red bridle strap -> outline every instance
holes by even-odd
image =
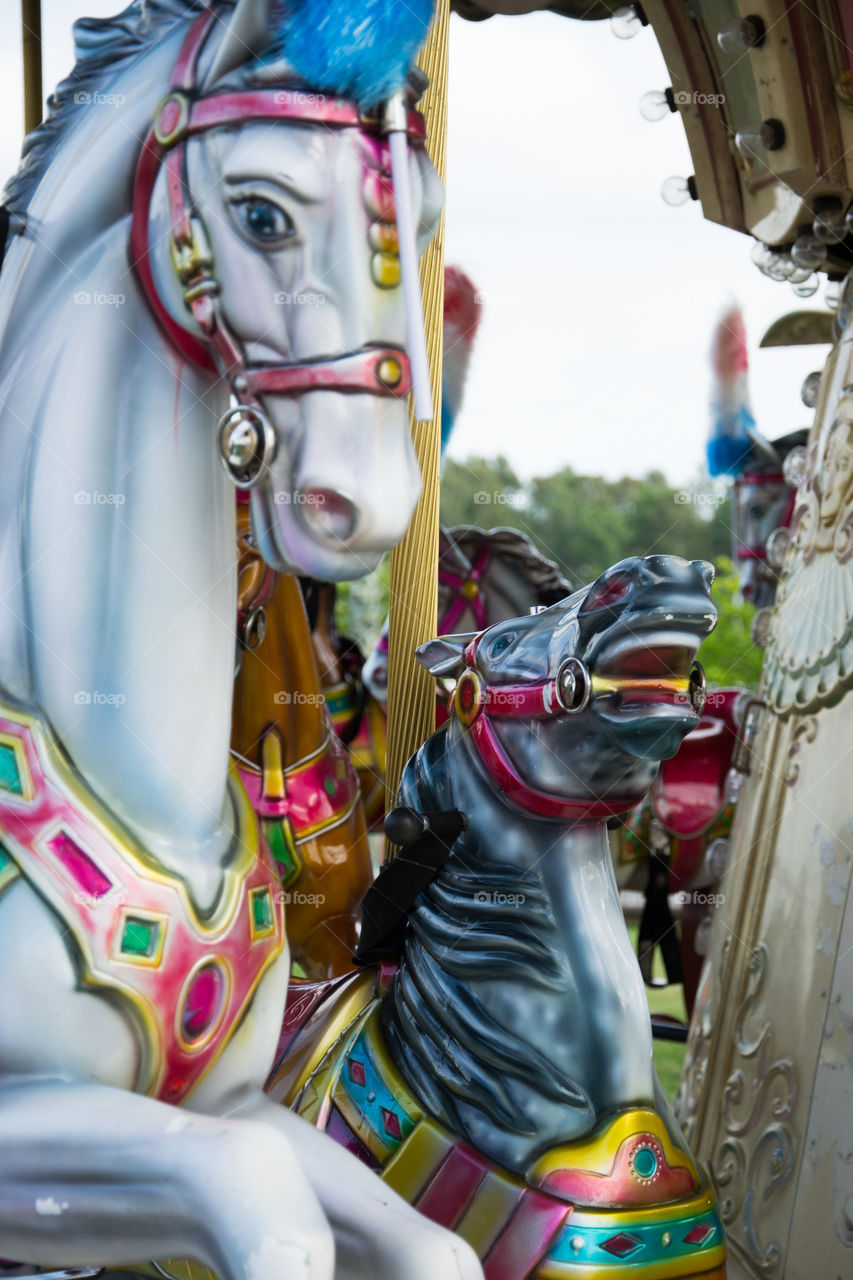
[[[601,820],[627,812],[635,805],[636,798],[616,800],[597,799],[571,800],[534,788],[523,780],[501,745],[487,715],[483,714],[478,717],[469,728],[470,738],[486,771],[502,793],[516,805],[539,816],[564,820]]]

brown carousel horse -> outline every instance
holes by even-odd
[[[249,506],[238,504],[238,658],[232,725],[232,751],[280,871],[292,957],[308,978],[321,979],[349,971],[358,937],[358,905],[373,879],[358,781],[345,748],[335,733],[324,700],[299,583],[295,577],[273,573],[260,557],[249,532]]]

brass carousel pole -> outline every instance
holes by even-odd
[[[437,616],[437,568],[439,509],[440,418],[442,367],[444,280],[444,215],[420,266],[426,336],[435,416],[432,421],[418,422],[410,408],[412,436],[423,478],[423,490],[406,536],[391,554],[388,701],[388,747],[386,777],[386,802],[392,808],[405,762],[435,728],[435,686],[433,678],[419,666],[413,655],[416,647],[434,636]],[[420,108],[426,116],[429,154],[443,182],[446,166],[449,0],[438,0],[433,25],[418,62],[431,81]]]
[[[41,123],[43,112],[41,10],[41,0],[21,0],[23,69],[24,119],[24,131],[28,134]]]

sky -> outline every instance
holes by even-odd
[[[669,208],[659,194],[665,178],[693,172],[683,129],[676,115],[652,124],[641,118],[638,103],[643,93],[670,83],[651,28],[626,41],[615,38],[607,23],[579,22],[544,13],[468,24],[455,17],[451,22],[446,258],[469,273],[482,298],[483,317],[450,456],[505,454],[522,479],[563,468],[614,478],[658,468],[676,485],[695,477],[704,460],[710,382],[709,347],[715,320],[732,297],[744,308],[749,349],[751,399],[758,427],[771,438],[809,424],[798,392],[805,374],[823,364],[826,347],[757,350],[768,324],[785,312],[820,303],[821,294],[803,304],[785,284],[764,279],[750,261],[751,239],[703,220],[698,203]],[[0,83],[4,84],[0,151],[0,177],[15,169],[22,131],[19,5],[5,2],[0,11]],[[43,0],[47,90],[72,66],[71,23],[78,15],[105,16],[118,10],[121,0]]]

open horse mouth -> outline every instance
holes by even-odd
[[[635,630],[606,645],[606,650],[592,663],[591,692],[598,712],[619,711],[620,718],[641,716],[654,706],[655,712],[669,709],[678,717],[689,716],[698,719],[704,699],[704,679],[695,658],[701,637],[694,634],[651,631],[643,636]]]

